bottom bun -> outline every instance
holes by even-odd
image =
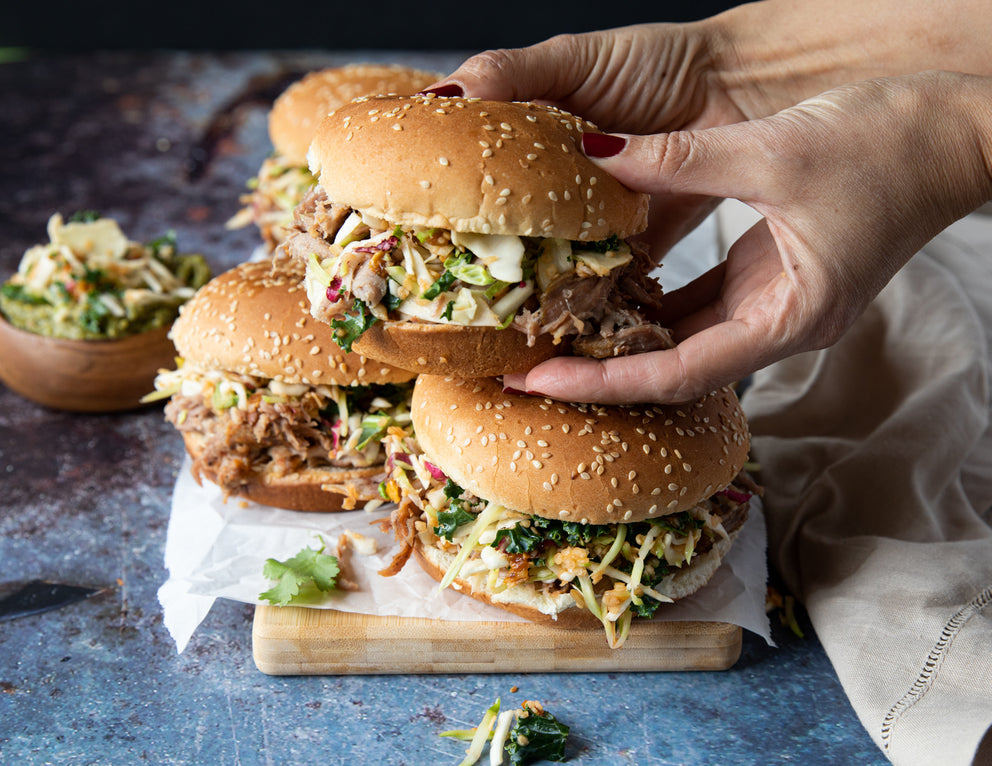
[[[264,505],[289,510],[312,512],[332,512],[352,510],[362,503],[379,497],[378,487],[383,475],[384,465],[356,468],[317,468],[279,475],[268,468],[254,474],[255,480],[240,483],[232,487],[222,485],[215,467],[201,461],[202,450],[197,433],[182,433],[186,449],[193,461],[192,474],[199,484],[203,478],[221,487],[226,497],[233,495]]]
[[[538,364],[565,351],[566,344],[555,345],[549,334],[538,336],[533,346],[528,346],[524,333],[511,329],[402,321],[376,322],[354,342],[353,350],[362,355],[412,372],[474,378],[526,372]]]
[[[585,608],[578,606],[568,591],[553,597],[543,593],[533,584],[520,584],[497,593],[487,586],[487,578],[485,572],[464,577],[456,577],[450,586],[461,593],[534,622],[543,623],[566,629],[602,628],[600,621]],[[690,566],[673,573],[656,585],[655,589],[677,601],[694,593],[704,586],[718,569],[739,533],[739,529],[731,533],[729,538],[720,539],[707,551],[694,557]],[[421,567],[438,582],[442,581],[448,569],[454,561],[455,555],[430,544],[422,533],[415,538],[414,553]]]
[[[534,622],[544,623],[566,629],[601,628],[601,622],[587,610],[577,606],[569,592],[554,597],[543,594],[532,584],[521,584],[497,593],[486,587],[486,575],[482,573],[465,578],[456,577],[449,587],[461,593]],[[425,546],[418,536],[414,552],[420,566],[439,583],[456,557],[434,546]]]

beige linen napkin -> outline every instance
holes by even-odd
[[[758,373],[743,398],[753,432],[753,456],[762,466],[771,561],[794,594],[802,601],[861,722],[887,757],[896,765],[992,763],[992,533],[992,427],[990,423],[990,374],[992,351],[992,219],[975,214],[946,230],[911,260],[842,340],[830,349],[796,356]]]

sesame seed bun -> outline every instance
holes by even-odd
[[[305,512],[332,512],[355,509],[356,505],[378,497],[378,484],[381,479],[383,469],[382,465],[360,468],[309,468],[283,475],[276,474],[269,466],[254,475],[253,481],[240,484],[235,495],[267,506]],[[204,453],[204,438],[196,432],[187,431],[182,434],[186,451],[195,462]],[[198,462],[197,480],[206,479],[215,484],[219,483],[217,474],[210,466]]]
[[[486,377],[527,371],[564,350],[562,345],[555,346],[550,335],[539,335],[533,346],[527,346],[525,336],[515,330],[486,327],[432,324],[404,321],[386,321],[376,323],[354,342],[353,350],[372,359],[378,359],[414,372],[469,377]]]
[[[437,227],[456,231],[597,241],[614,234],[625,239],[644,230],[647,224],[648,196],[629,190],[590,161],[580,149],[581,132],[600,132],[593,124],[555,108],[532,103],[482,101],[462,98],[439,98],[432,94],[403,97],[378,96],[356,99],[321,121],[308,154],[310,168],[330,199],[389,222],[414,227]]]
[[[459,485],[481,498],[515,510],[558,520],[592,524],[634,522],[687,510],[730,484],[741,470],[749,454],[749,431],[735,392],[724,387],[691,404],[676,405],[607,406],[563,403],[539,397],[506,393],[497,379],[464,380],[422,374],[414,387],[411,413],[418,440],[426,457]]]
[[[334,110],[358,97],[373,94],[391,94],[410,95],[418,92],[441,78],[441,74],[397,65],[365,64],[352,64],[312,72],[288,87],[275,101],[269,115],[268,124],[270,138],[276,151],[293,164],[306,165],[306,153],[320,120]]]
[[[216,277],[198,291],[183,307],[170,335],[180,356],[203,366],[278,380],[284,383],[355,385],[402,383],[412,379],[415,374],[381,362],[370,360],[358,353],[346,353],[335,342],[333,329],[327,324],[311,318],[304,285],[304,266],[290,259],[278,257],[244,263]]]

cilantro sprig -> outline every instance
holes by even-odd
[[[337,558],[324,552],[325,546],[322,537],[320,541],[320,547],[315,549],[308,546],[287,560],[282,561],[272,558],[267,559],[263,568],[263,576],[276,582],[273,587],[259,594],[259,599],[280,606],[311,602],[315,596],[335,589],[339,566]]]

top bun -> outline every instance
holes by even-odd
[[[600,132],[593,124],[556,108],[532,103],[484,101],[427,94],[407,97],[362,97],[337,110],[320,124],[308,155],[310,167],[329,199],[395,224],[414,227],[436,227],[464,232],[560,238],[593,242],[615,234],[624,239],[645,230],[649,196],[631,191],[587,158],[581,148],[581,132]]]
[[[346,66],[313,71],[288,87],[275,101],[269,115],[269,134],[276,150],[294,164],[306,166],[306,153],[317,126],[323,117],[357,97],[375,94],[391,94],[408,95],[416,93],[442,78],[442,74],[395,65],[365,64],[353,64]]]
[[[303,280],[305,267],[283,256],[244,263],[216,277],[201,288],[181,309],[170,335],[178,353],[184,358],[206,367],[279,380],[285,383],[359,385],[407,382],[414,377],[412,373],[341,350],[334,339],[334,330],[327,324],[311,318]]]
[[[411,408],[414,429],[425,456],[460,486],[487,500],[517,511],[564,521],[598,524],[634,522],[687,510],[732,483],[747,459],[750,439],[747,424],[735,393],[729,388],[720,389],[695,402],[678,405],[609,406],[565,403],[540,397],[505,393],[497,379],[463,380],[423,374],[415,384]]]

